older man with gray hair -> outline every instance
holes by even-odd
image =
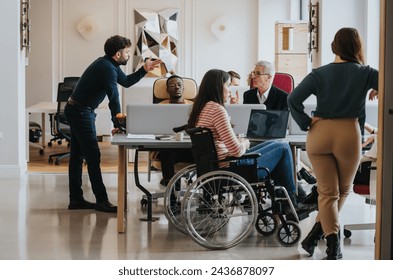
[[[255,65],[254,69],[251,73],[250,80],[250,84],[252,88],[244,93],[243,98],[243,104],[265,104],[267,109],[284,110],[288,110],[287,99],[288,94],[280,89],[272,85],[275,73],[274,65],[270,62],[266,61],[258,61]]]

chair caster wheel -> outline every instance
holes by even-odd
[[[351,237],[352,233],[350,230],[344,229],[344,234],[345,238],[347,238]]]
[[[141,207],[145,207],[149,204],[148,203],[147,199],[143,198],[142,200],[141,198],[140,204],[141,202]]]

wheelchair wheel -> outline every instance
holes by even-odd
[[[218,170],[200,176],[188,189],[183,198],[181,214],[183,219],[183,223],[188,233],[195,242],[204,247],[210,249],[227,249],[237,245],[245,239],[252,231],[256,221],[258,210],[256,195],[250,184],[237,174],[228,171]]]
[[[350,230],[344,228],[344,237],[347,238],[351,237],[352,233]]]
[[[164,203],[165,215],[168,220],[175,228],[181,232],[186,234],[187,232],[183,225],[182,221],[181,212],[181,205],[184,195],[188,188],[196,179],[196,165],[190,165],[178,171],[172,178],[168,184],[166,190],[164,197]]]
[[[296,223],[292,221],[286,221],[286,223],[285,224],[281,224],[278,228],[277,235],[277,239],[280,244],[287,247],[295,245],[300,239],[301,237],[301,230],[297,223]]]
[[[259,233],[264,236],[269,236],[273,234],[278,225],[278,222],[276,216],[271,213],[260,213],[257,218],[257,220],[255,224],[255,227],[258,232]]]

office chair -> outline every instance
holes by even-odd
[[[294,88],[294,79],[292,75],[287,73],[284,73],[276,72],[272,84],[276,87],[288,93],[288,94],[292,92]]]
[[[62,135],[57,132],[56,117],[56,113],[50,113],[49,115],[51,131],[51,135],[53,136],[48,143],[49,148],[50,147],[52,146],[52,142],[57,142],[59,146],[60,145],[62,144],[63,140],[67,140]],[[69,89],[72,92],[76,85],[79,79],[79,77],[65,77],[63,83],[59,83],[57,96],[58,94],[59,96],[60,87]],[[60,86],[60,84],[64,84],[64,86]]]
[[[63,82],[58,84],[57,101],[57,109],[56,113],[51,115],[51,122],[53,126],[53,133],[59,144],[61,144],[61,141],[64,140],[70,144],[70,128],[68,123],[65,118],[64,113],[64,108],[76,85],[80,77],[66,77]],[[69,157],[69,151],[66,152],[58,153],[50,155],[48,159],[49,164],[53,164],[53,158],[56,158],[55,165],[60,165],[60,160]]]
[[[159,78],[154,82],[153,87],[153,104],[157,104],[165,100],[168,100],[170,97],[166,89],[166,84],[167,78]],[[196,81],[190,78],[182,78],[184,83],[184,88],[183,97],[188,100],[193,100],[197,93],[197,85]],[[154,170],[161,171],[161,164],[157,157],[157,151],[150,151],[148,158],[148,183],[151,179],[151,171]],[[190,163],[184,164],[178,163],[174,169],[179,170]]]
[[[364,168],[369,170],[369,183],[363,182],[355,183],[353,187],[353,191],[357,194],[363,196],[365,199],[365,203],[371,205],[375,205],[376,199],[376,162],[372,161],[369,165],[362,164],[360,168]],[[351,237],[352,233],[351,231],[356,230],[375,230],[375,223],[363,223],[361,224],[350,224],[344,225],[344,236],[347,238]]]
[[[41,127],[38,123],[34,122],[29,122],[29,146],[33,148],[37,148],[39,151],[39,155],[43,155],[44,153],[44,147],[38,143],[40,138],[42,135],[42,131]]]
[[[169,94],[167,92],[166,88],[166,84],[167,78],[159,78],[154,82],[153,87],[153,103],[156,104],[161,102],[170,98]],[[186,78],[182,77],[184,84],[184,90],[183,95],[184,99],[190,100],[194,99],[197,93],[197,85],[196,81],[191,78]]]

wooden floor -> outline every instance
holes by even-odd
[[[59,165],[55,165],[55,157],[51,165],[48,160],[50,155],[67,151],[68,149],[66,144],[59,145],[55,143],[50,147],[46,146],[43,155],[40,155],[39,150],[35,148],[30,148],[30,160],[28,164],[28,172],[49,173],[68,173],[68,158],[61,160]],[[111,145],[111,142],[99,142],[101,153],[101,168],[103,173],[116,173],[118,164],[117,146]],[[140,160],[140,172],[146,172],[146,161]],[[132,170],[133,165],[131,162],[129,165],[129,170]]]

